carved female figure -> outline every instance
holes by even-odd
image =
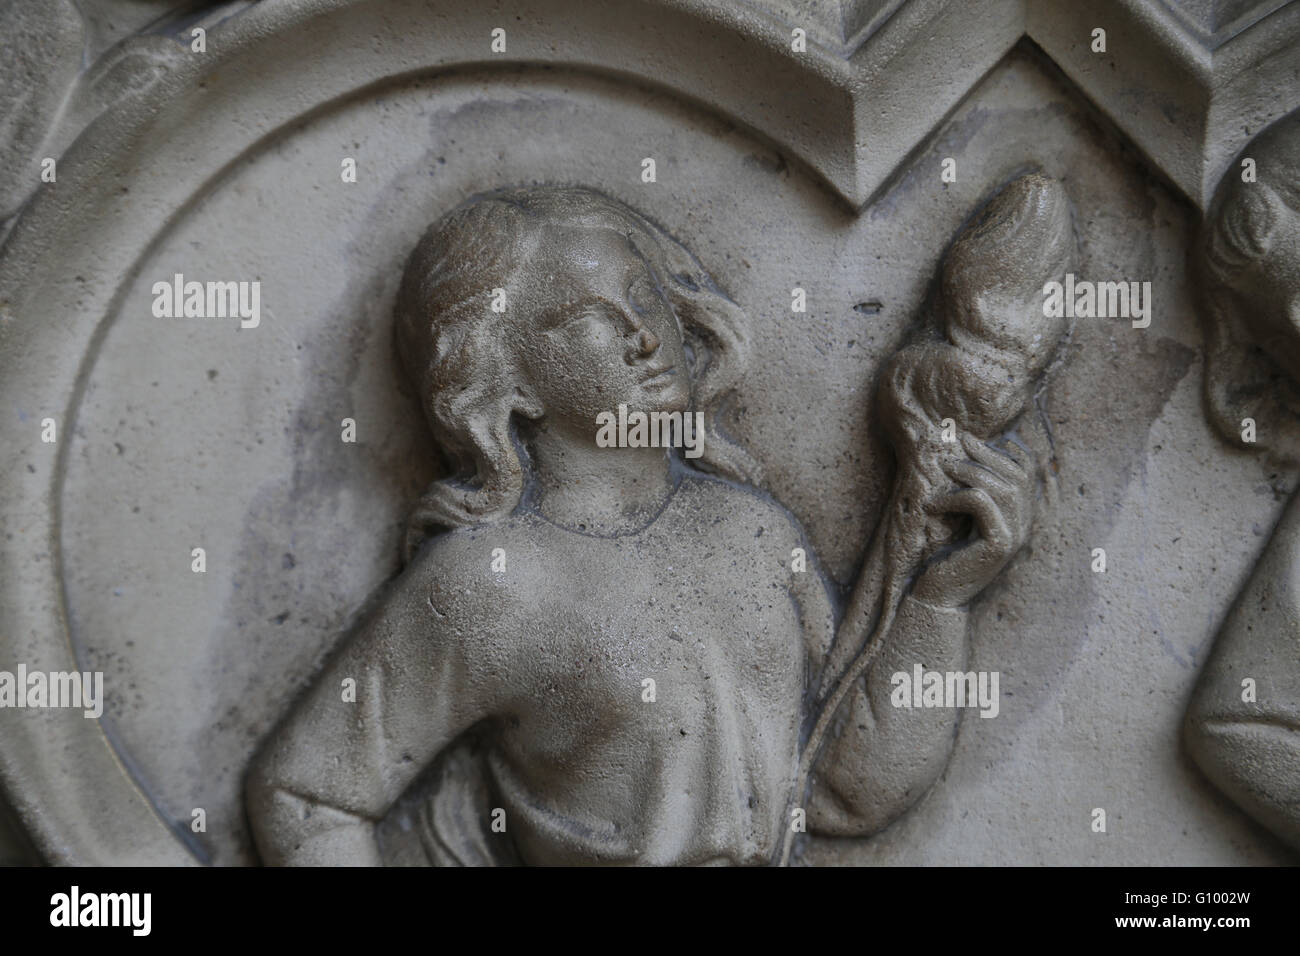
[[[909,546],[873,549],[848,610],[838,609],[814,560],[805,572],[791,567],[793,548],[811,549],[794,517],[756,488],[758,466],[716,428],[716,412],[752,361],[743,314],[678,242],[623,204],[586,189],[531,186],[474,197],[430,228],[409,259],[396,308],[401,354],[453,475],[434,484],[415,510],[407,565],[376,612],[336,655],[259,756],[248,778],[248,805],[258,846],[269,863],[542,863],[763,864],[779,861],[791,820],[804,814],[809,831],[839,835],[870,834],[887,825],[926,792],[946,764],[959,711],[892,707],[889,675],[919,662],[942,671],[966,670],[966,603],[992,580],[1027,537],[1038,478],[1025,453],[964,434],[943,456],[918,435],[899,463],[900,474],[923,476],[886,516],[877,535]],[[1060,263],[1070,220],[1059,195],[1036,180],[1016,193],[999,240],[1021,253],[1037,292]],[[598,447],[595,422],[621,404],[646,412],[705,412],[708,426],[699,470],[668,449]],[[872,666],[846,686],[805,788],[799,767],[820,708],[880,622]],[[381,823],[419,780],[417,854],[383,847]],[[965,308],[994,310],[1007,303],[975,280],[955,292]],[[961,363],[930,376],[939,394],[962,394]],[[1016,322],[1000,322],[998,348],[1014,351]],[[355,680],[356,703],[341,701],[340,685]],[[946,538],[930,522],[944,514],[950,526]],[[886,581],[898,595],[885,614]]]

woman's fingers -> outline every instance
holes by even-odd
[[[1023,523],[1028,503],[1027,481],[1024,473],[1019,473],[1018,480],[1008,480],[990,469],[969,461],[953,461],[946,464],[944,470],[954,482],[984,491],[992,500],[1004,522],[1010,527],[1019,528]]]
[[[1014,495],[1018,484],[991,469],[971,461],[950,460],[942,463],[942,469],[947,476],[958,484],[982,489],[988,492],[1000,506],[1005,507],[1009,496]]]
[[[1003,510],[989,493],[982,488],[970,487],[937,497],[926,503],[926,510],[936,514],[968,514],[974,520],[981,537],[991,545],[998,548],[1009,548],[1013,542],[1013,536],[1003,514]]]
[[[1004,453],[968,435],[962,435],[962,443],[970,457],[970,461],[948,461],[940,463],[944,472],[955,482],[985,489],[995,501],[1009,524],[1026,527],[1031,517],[1033,489],[1036,473],[1032,464],[1032,454],[1022,446],[1009,443]]]
[[[960,440],[968,458],[939,455],[936,464],[958,488],[950,492],[936,495],[922,505],[927,514],[962,514],[971,516],[979,537],[935,559],[915,583],[923,599],[955,606],[968,601],[991,581],[1025,540],[1032,517],[1034,481],[1036,474],[1032,452],[1011,442],[1003,451],[963,433]]]
[[[1009,441],[1003,450],[996,449],[974,437],[963,433],[961,439],[963,448],[972,460],[1016,484],[1022,483],[1030,469],[1030,456]]]

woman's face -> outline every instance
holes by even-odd
[[[687,411],[690,401],[690,380],[679,323],[652,270],[626,235],[605,227],[548,227],[538,251],[531,257],[524,282],[513,291],[527,337],[518,343],[531,392],[548,421],[565,421],[595,433],[596,414],[617,411],[620,402],[633,411]]]

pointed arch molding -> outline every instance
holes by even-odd
[[[544,63],[615,72],[662,86],[749,126],[810,167],[838,196],[857,209],[868,203],[902,161],[1021,37],[1029,37],[1199,209],[1204,207],[1217,181],[1242,146],[1266,124],[1300,105],[1300,3],[1287,0],[901,0],[507,0],[470,4],[431,0],[239,0],[213,6],[207,15],[167,20],[113,48],[83,73],[46,144],[44,155],[58,155],[103,110],[128,114],[124,98],[197,107],[269,82],[287,60],[300,81],[268,115],[306,109],[364,83],[411,71],[495,63]],[[188,54],[189,30],[199,23],[211,34],[205,55]],[[488,38],[495,27],[507,31],[507,51],[492,53]],[[1096,29],[1106,30],[1106,51],[1093,50]],[[806,32],[806,50],[792,50],[795,30]]]
[[[846,202],[859,209],[988,70],[1028,34],[1196,206],[1203,207],[1216,182],[1251,134],[1298,105],[1300,4],[1242,0],[781,0],[265,0],[229,3],[149,28],[80,69],[41,133],[23,162],[59,155],[57,184],[37,188],[14,218],[0,254],[0,401],[18,411],[63,408],[76,392],[81,356],[148,243],[203,186],[265,136],[352,91],[399,76],[490,64],[553,64],[601,71],[670,90],[756,131],[810,168]],[[52,862],[193,862],[181,839],[159,817],[95,722],[62,710],[32,715],[0,714],[0,776],[27,829]],[[0,464],[5,533],[0,543],[0,646],[35,667],[62,669],[71,661],[53,506],[61,463],[53,452],[8,455]],[[51,14],[59,0],[22,26],[47,24],[80,57],[76,20]],[[188,38],[197,22],[207,29],[207,52],[193,55]],[[493,53],[489,38],[496,27],[507,30],[507,52]],[[1092,52],[1092,31],[1106,29],[1107,51]],[[60,250],[79,249],[75,280]],[[793,30],[806,31],[806,51],[792,50]]]

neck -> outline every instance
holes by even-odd
[[[543,517],[562,528],[597,535],[623,534],[638,531],[649,525],[668,502],[676,487],[667,448],[603,448],[596,446],[594,429],[578,434],[557,424],[539,423],[529,445],[536,482],[535,503]]]

